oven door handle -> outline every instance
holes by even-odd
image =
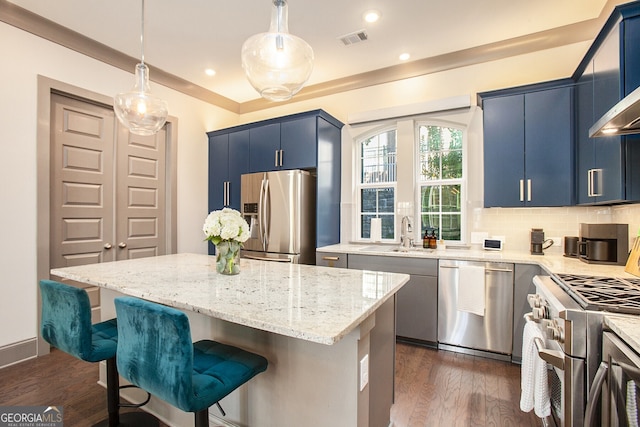
[[[539,357],[546,362],[559,369],[564,371],[564,356],[561,351],[551,350],[544,348],[544,341],[537,336],[534,341]]]
[[[602,387],[609,367],[607,362],[603,361],[600,365],[595,376],[588,396],[584,419],[585,423],[585,427],[590,427],[594,425],[599,425],[599,422],[596,422],[595,418],[598,406],[597,403],[601,394]]]

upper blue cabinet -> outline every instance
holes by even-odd
[[[576,83],[575,98],[576,103],[577,177],[577,204],[608,204],[640,200],[640,181],[636,170],[640,160],[640,149],[637,145],[638,136],[614,136],[589,138],[589,128],[614,105],[640,85],[640,5],[636,2],[617,7],[597,37],[573,76]]]
[[[255,172],[269,171],[280,169],[302,169],[315,168],[317,164],[317,148],[318,118],[314,116],[292,118],[274,123],[267,123],[250,128],[251,142],[250,171]]]
[[[549,84],[512,89],[481,94],[484,118],[484,207],[565,206],[573,204],[575,192],[573,161],[573,87],[562,80],[557,87]]]
[[[614,105],[640,85],[640,1],[616,7],[575,72],[570,79],[484,93],[477,95],[484,114],[484,203],[486,207],[551,206],[562,206],[574,204],[613,204],[640,200],[640,135],[616,136],[589,138],[589,128]]]

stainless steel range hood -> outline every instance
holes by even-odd
[[[612,135],[617,135],[636,134],[640,133],[640,86],[616,104],[595,123],[589,130],[589,137],[598,137]]]

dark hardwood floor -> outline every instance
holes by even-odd
[[[520,366],[511,363],[446,351],[442,351],[399,343],[396,352],[396,401],[392,408],[391,416],[394,427],[453,426],[542,426],[541,420],[532,413],[524,413],[519,409],[520,393]]]
[[[90,363],[79,360],[53,347],[50,354],[1,369],[0,370],[0,406],[63,406],[64,427],[87,427],[107,418],[106,390],[96,382],[99,376],[99,365],[95,363]],[[122,413],[133,409],[122,409]],[[166,427],[166,424],[160,423],[160,427]]]
[[[519,409],[520,383],[520,367],[506,362],[403,344],[398,344],[396,359],[396,402],[392,408],[393,427],[438,426],[535,426],[542,425],[533,413],[522,413]],[[65,427],[88,426],[106,417],[106,396],[104,388],[97,384],[98,365],[81,361],[53,348],[49,355],[23,362],[0,370],[0,406],[41,405],[63,405]]]

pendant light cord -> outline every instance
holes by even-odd
[[[145,4],[145,0],[141,0],[142,6],[141,27],[141,34],[140,38],[141,42],[141,64],[145,65],[144,64],[144,32]]]

